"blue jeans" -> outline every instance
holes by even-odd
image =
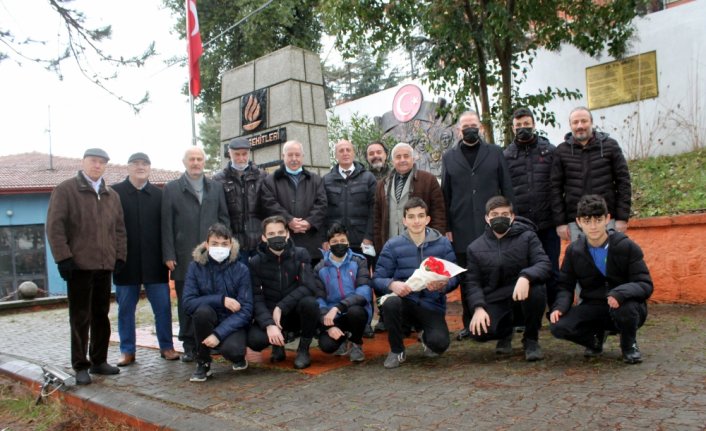
[[[116,285],[116,299],[118,303],[118,330],[120,338],[120,352],[126,354],[134,354],[136,350],[135,319],[136,306],[139,299],[140,285]],[[154,314],[157,339],[161,350],[173,349],[171,305],[169,287],[166,283],[144,284],[146,293]]]

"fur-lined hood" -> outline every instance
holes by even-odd
[[[205,266],[209,261],[208,257],[209,257],[206,245],[208,243],[204,242],[196,247],[192,252],[192,256],[195,262]],[[228,264],[234,262],[238,259],[239,249],[239,243],[234,237],[231,241],[231,246],[230,255],[227,260]]]

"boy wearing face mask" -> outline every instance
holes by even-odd
[[[487,201],[485,218],[487,225],[485,233],[469,245],[467,251],[467,272],[466,279],[468,308],[474,312],[469,327],[472,339],[483,342],[497,339],[496,354],[512,354],[511,342],[513,333],[513,301],[519,301],[523,312],[525,328],[522,342],[526,361],[536,361],[544,358],[538,342],[538,336],[546,301],[545,281],[550,278],[551,264],[535,232],[534,224],[527,219],[514,215],[512,204],[504,196],[496,196]]]
[[[202,382],[212,375],[210,350],[216,347],[224,357],[233,363],[232,368],[237,371],[246,369],[248,365],[245,357],[247,329],[252,317],[253,305],[250,274],[247,266],[238,261],[239,244],[232,237],[230,230],[223,224],[217,223],[208,228],[207,241],[196,247],[193,253],[194,261],[190,263],[186,276],[183,297],[185,311],[192,317],[196,347],[197,367],[189,381]]]
[[[372,294],[366,258],[351,251],[346,229],[340,223],[333,223],[326,234],[329,250],[324,252],[323,259],[315,266],[316,281],[320,291],[325,291],[325,298],[317,298],[320,309],[322,330],[319,339],[319,346],[322,351],[339,355],[349,355],[351,362],[362,362],[365,358],[362,348],[362,336],[369,317],[372,313]]]
[[[254,323],[248,332],[248,347],[259,352],[272,344],[271,362],[280,362],[286,359],[284,346],[289,340],[287,334],[300,333],[300,339],[294,363],[294,368],[301,369],[309,367],[311,363],[309,349],[319,321],[319,306],[316,299],[317,291],[309,254],[305,248],[296,247],[290,236],[285,218],[281,216],[271,216],[262,221],[262,242],[258,247],[256,255],[251,258],[250,263],[254,302]]]

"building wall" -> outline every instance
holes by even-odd
[[[4,227],[9,226],[45,224],[50,193],[43,193],[41,194],[3,195],[0,196],[0,226]],[[53,296],[66,294],[66,284],[64,280],[60,278],[56,265],[52,256],[48,241],[45,235],[46,253],[46,263],[47,283],[49,295]],[[11,210],[11,216],[8,215]]]
[[[706,145],[706,32],[706,1],[696,1],[658,12],[636,19],[637,35],[627,56],[656,51],[659,94],[658,98],[593,110],[594,124],[618,140],[629,158],[637,158],[654,155],[673,154],[694,150],[699,139],[701,147]],[[561,88],[578,89],[586,96],[586,68],[615,60],[607,55],[598,60],[581,53],[573,47],[564,47],[558,52],[540,51],[534,62],[534,67],[521,87],[521,93],[529,93],[548,86]],[[540,126],[554,143],[562,142],[564,134],[569,131],[568,115],[572,108],[589,103],[585,96],[582,100],[565,102],[557,101],[550,103],[548,108],[557,114],[558,128]]]

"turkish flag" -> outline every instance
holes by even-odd
[[[203,52],[203,47],[200,32],[196,4],[196,0],[187,0],[187,32],[188,50],[190,77],[190,88],[191,94],[195,97],[199,95],[201,87],[200,76],[199,59]]]

